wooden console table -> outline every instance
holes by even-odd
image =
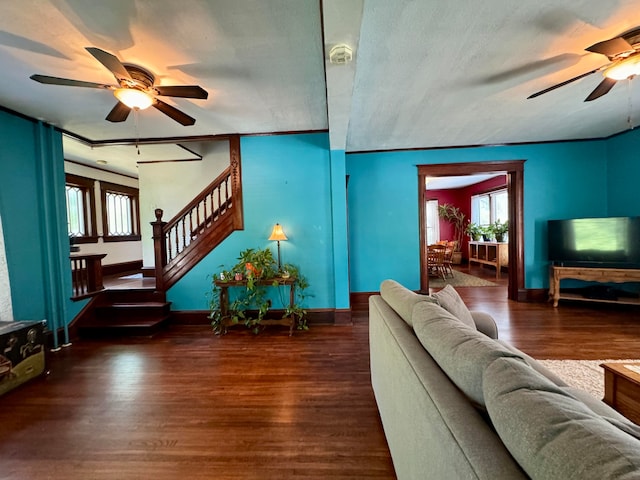
[[[577,294],[563,293],[560,292],[560,280],[565,279],[573,279],[598,282],[603,283],[610,282],[615,283],[636,282],[640,282],[640,269],[625,269],[603,268],[577,267],[568,267],[551,265],[549,272],[549,300],[553,302],[553,306],[557,308],[559,299],[568,299],[586,301],[632,304],[640,304],[640,299],[634,298],[627,298],[620,300],[613,300],[594,298],[587,298]]]
[[[468,246],[469,260],[469,268],[472,262],[483,264],[491,265],[496,267],[496,278],[500,278],[501,270],[502,266],[508,266],[509,261],[508,256],[508,243],[498,242],[492,242],[470,241]]]
[[[231,280],[225,281],[219,280],[215,280],[214,284],[220,288],[220,307],[222,322],[223,326],[230,326],[234,324],[229,313],[229,296],[228,289],[231,287],[246,287],[247,283],[246,279],[241,280]],[[297,279],[293,277],[285,278],[278,277],[269,279],[261,279],[255,282],[257,285],[266,286],[288,286],[290,291],[289,294],[289,306],[293,306],[295,302],[295,284]],[[282,325],[289,326],[289,335],[292,336],[296,320],[294,316],[290,316],[277,319],[262,319],[259,325]]]

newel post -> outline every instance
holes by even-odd
[[[164,236],[163,229],[167,222],[162,221],[163,210],[158,208],[155,212],[156,221],[150,222],[153,229],[154,251],[155,270],[156,286],[156,290],[163,291],[165,290],[164,285],[164,277],[163,272],[166,265],[167,257],[166,244]]]

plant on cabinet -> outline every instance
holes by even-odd
[[[209,300],[211,326],[216,334],[226,333],[227,325],[243,324],[255,333],[259,333],[261,325],[272,308],[272,299],[268,297],[268,287],[275,288],[283,308],[282,318],[291,320],[298,330],[307,330],[307,312],[302,305],[307,295],[306,291],[309,285],[305,277],[301,275],[298,267],[292,264],[285,264],[280,270],[269,249],[249,249],[241,251],[235,265],[214,275]],[[294,292],[294,300],[287,303],[282,286],[287,284]],[[221,293],[229,286],[235,286],[233,299],[221,299]],[[228,302],[223,308],[222,302]],[[237,276],[242,278],[236,281]]]
[[[505,236],[508,232],[509,224],[508,220],[502,224],[499,219],[492,224],[492,228],[494,236],[497,242],[504,242]]]

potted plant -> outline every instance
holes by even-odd
[[[492,240],[493,238],[493,226],[494,225],[490,224],[488,225],[480,226],[480,231],[483,241],[488,242]]]
[[[505,236],[508,232],[509,226],[509,222],[507,221],[502,224],[499,219],[492,224],[492,228],[494,236],[495,236],[496,242],[503,242]]]
[[[236,264],[228,269],[223,269],[213,276],[212,289],[209,295],[209,318],[215,334],[225,333],[228,324],[243,324],[257,333],[260,331],[260,324],[272,308],[272,299],[268,297],[267,287],[270,286],[276,289],[283,308],[282,318],[292,318],[298,330],[307,330],[307,312],[301,305],[307,295],[308,282],[295,265],[285,264],[280,271],[270,249],[266,248],[262,250],[249,249],[241,251]],[[234,295],[229,295],[229,301],[227,307],[227,315],[223,318],[220,295],[222,287],[219,285],[234,282]],[[291,304],[288,297],[284,295],[281,281],[293,279],[294,283],[295,301]]]
[[[474,241],[479,241],[482,235],[481,227],[477,224],[472,222],[469,222],[466,227],[465,229],[465,233]]]
[[[454,228],[454,249],[452,263],[460,263],[461,255],[462,238],[465,227],[464,223],[465,221],[465,214],[461,212],[459,208],[447,203],[438,206],[438,216],[444,220],[452,224]]]

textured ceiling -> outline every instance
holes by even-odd
[[[358,151],[529,142],[602,137],[621,132],[640,122],[640,94],[637,80],[620,82],[605,96],[588,104],[582,101],[602,79],[600,72],[528,101],[527,95],[608,63],[605,56],[584,51],[587,46],[619,35],[640,25],[640,1],[538,0],[469,2],[361,0],[112,0],[105,2],[78,0],[8,0],[0,3],[0,105],[53,124],[74,135],[93,141],[230,134],[329,130],[331,148]],[[84,49],[90,45],[114,53],[121,61],[140,65],[155,73],[159,85],[198,84],[209,92],[208,100],[170,98],[165,101],[197,119],[195,126],[184,127],[152,108],[114,124],[104,120],[117,101],[108,90],[44,85],[29,80],[32,73],[113,84],[113,75]],[[327,56],[332,46],[345,42],[353,48],[353,61],[346,65],[330,65]],[[130,171],[135,174],[136,149],[131,148]],[[151,154],[170,159],[172,152]]]

